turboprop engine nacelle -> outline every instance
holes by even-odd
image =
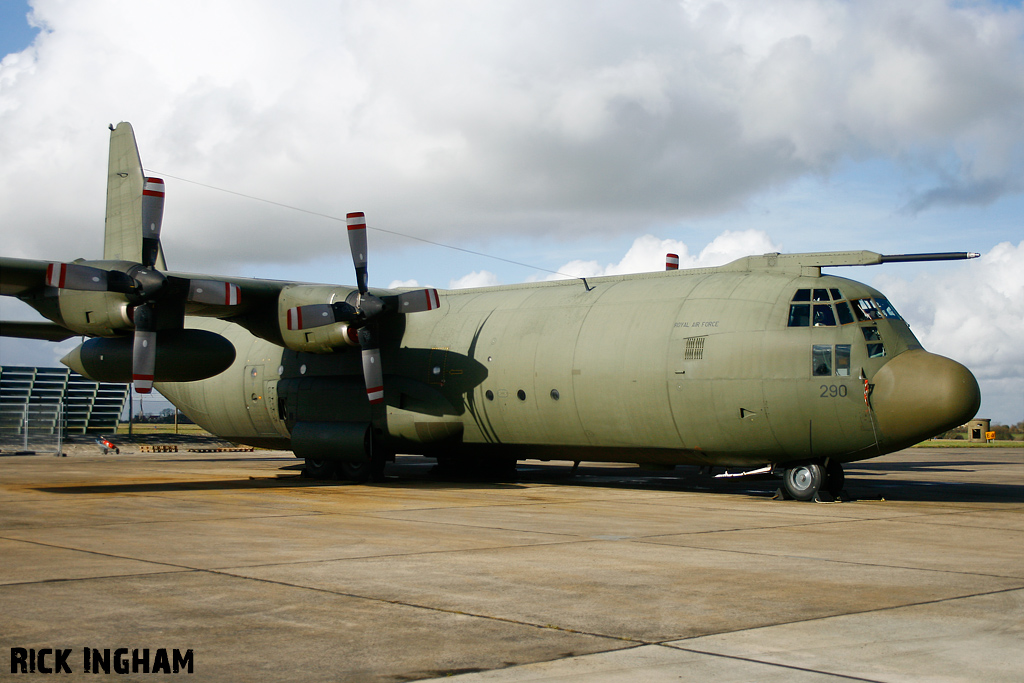
[[[339,322],[313,327],[304,327],[296,316],[301,315],[300,308],[309,315],[310,305],[316,305],[326,313],[333,304],[344,302],[356,294],[356,290],[328,286],[300,285],[282,290],[278,304],[279,323],[282,338],[286,347],[295,351],[320,354],[331,353],[339,348],[349,346],[358,347],[359,343],[355,328],[344,322]]]
[[[227,339],[213,332],[192,329],[160,331],[160,345],[156,349],[154,382],[183,382],[207,379],[224,371],[234,362],[236,354],[234,346]],[[60,361],[80,374],[95,381],[106,382],[131,382],[133,375],[133,341],[131,337],[95,338],[82,343]]]
[[[123,294],[111,292],[79,291],[66,290],[61,292],[58,302],[60,321],[66,327],[80,334],[107,337],[113,336],[121,332],[134,329],[134,325],[127,300]]]

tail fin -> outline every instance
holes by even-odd
[[[130,123],[121,122],[111,131],[109,158],[104,249],[103,260],[121,260],[141,263],[145,262],[143,251],[142,202],[145,180],[133,130]],[[166,268],[161,247],[155,263],[157,269],[162,270]]]

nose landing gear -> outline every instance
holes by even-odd
[[[841,463],[829,459],[828,464],[817,461],[797,464],[784,470],[783,478],[783,491],[786,497],[800,501],[816,500],[822,490],[830,494],[833,498],[838,496],[843,489],[845,477]]]

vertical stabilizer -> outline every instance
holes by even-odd
[[[145,262],[143,254],[142,204],[145,180],[132,126],[126,122],[121,122],[111,131],[109,158],[104,249],[103,259]],[[155,266],[162,271],[165,267],[162,250],[156,260]]]

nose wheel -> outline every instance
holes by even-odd
[[[823,484],[825,476],[823,467],[816,463],[808,463],[792,467],[785,470],[783,478],[783,483],[785,491],[791,498],[800,501],[809,501],[814,499]]]
[[[803,463],[786,469],[783,476],[783,485],[785,494],[792,499],[800,501],[813,501],[822,489],[834,496],[838,495],[843,489],[845,478],[841,462],[829,461],[827,465],[817,462]]]

